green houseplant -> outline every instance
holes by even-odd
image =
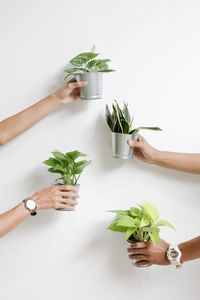
[[[93,47],[90,52],[86,52],[79,54],[71,59],[69,62],[70,66],[65,71],[67,74],[65,78],[72,78],[78,81],[87,81],[87,86],[81,88],[81,98],[84,100],[94,100],[102,98],[102,87],[103,73],[113,72],[114,70],[110,69],[108,64],[110,61],[110,59],[101,59],[97,58],[100,54],[95,52],[95,47]]]
[[[91,160],[81,159],[79,158],[83,157],[87,157],[87,154],[83,153],[79,151],[78,150],[69,152],[63,153],[57,150],[52,152],[51,152],[53,156],[49,157],[49,159],[42,162],[48,166],[49,166],[48,172],[59,174],[59,178],[55,179],[55,184],[62,185],[71,185],[75,186],[77,191],[79,190],[79,184],[78,184],[80,176],[85,168],[86,167],[91,164]]]
[[[159,240],[160,226],[166,226],[172,229],[176,229],[168,221],[159,219],[159,214],[157,208],[153,205],[147,202],[143,204],[136,207],[132,207],[128,210],[117,210],[109,211],[117,214],[116,219],[109,225],[108,229],[112,231],[124,233],[126,240],[129,240],[143,242],[151,241],[155,243]]]
[[[108,105],[106,105],[105,114],[106,121],[112,133],[112,153],[113,157],[117,158],[128,159],[132,157],[133,155],[133,149],[130,148],[128,144],[128,140],[134,139],[138,136],[137,135],[140,130],[145,129],[158,131],[162,130],[158,127],[143,127],[133,128],[133,118],[130,114],[128,107],[128,104],[124,103],[123,108],[121,108],[116,100],[112,105],[112,112],[110,112]]]

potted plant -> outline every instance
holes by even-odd
[[[55,181],[55,184],[60,185],[72,185],[76,187],[76,190],[78,193],[80,185],[78,183],[80,177],[82,173],[85,168],[86,167],[91,164],[91,160],[80,160],[80,157],[85,157],[88,155],[86,154],[78,151],[78,150],[65,153],[61,152],[57,150],[50,153],[54,154],[49,159],[44,161],[43,163],[51,167],[47,170],[52,173],[56,173],[60,175]],[[63,209],[57,209],[60,210],[65,210]]]
[[[116,219],[109,225],[108,229],[112,231],[121,232],[125,234],[125,239],[138,242],[144,242],[151,241],[154,243],[158,242],[159,238],[160,228],[162,226],[166,226],[170,228],[175,229],[172,224],[165,220],[160,220],[158,211],[156,207],[147,202],[137,207],[132,207],[128,210],[116,210],[110,211],[117,214]]]
[[[111,59],[97,59],[98,53],[95,52],[95,48],[94,46],[90,52],[85,52],[78,55],[73,58],[69,62],[71,66],[64,71],[67,73],[65,79],[70,77],[79,81],[87,81],[87,85],[80,89],[81,99],[86,100],[94,100],[102,98],[102,85],[103,73],[107,73],[115,70],[110,69],[108,65]]]
[[[123,109],[122,107],[121,109],[117,101],[113,101],[115,102],[112,105],[112,112],[110,112],[108,105],[106,105],[105,114],[106,121],[112,133],[112,156],[116,158],[127,159],[128,159],[132,158],[133,154],[133,148],[132,148],[128,145],[128,141],[131,140],[136,139],[137,137],[138,132],[142,129],[155,130],[159,131],[162,130],[158,127],[144,127],[132,128],[133,119],[130,114],[128,107],[128,104],[124,103]]]

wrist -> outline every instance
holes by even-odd
[[[182,243],[178,245],[178,247],[180,250],[182,254],[181,259],[181,263],[184,263],[186,260],[184,247],[184,243]]]
[[[34,200],[37,206],[37,210],[41,210],[42,208],[42,206],[39,200],[39,196],[38,198],[37,195],[34,195],[30,198]]]
[[[64,104],[63,99],[60,98],[57,94],[57,92],[55,92],[51,94],[47,97],[49,102],[53,105],[55,105],[56,108]]]
[[[162,154],[163,152],[159,150],[155,149],[154,150],[154,151],[152,155],[152,164],[160,164],[158,163],[162,161]]]

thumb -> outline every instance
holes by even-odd
[[[137,140],[129,140],[128,143],[130,147],[139,148],[141,148],[141,142]]]
[[[73,90],[73,89],[86,86],[87,84],[87,82],[85,81],[77,81],[79,82],[74,82],[68,83],[68,87]]]

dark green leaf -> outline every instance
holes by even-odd
[[[87,155],[86,154],[81,152],[77,150],[75,151],[67,152],[65,155],[65,156],[71,158],[69,159],[75,160],[80,157],[86,157]]]
[[[73,170],[73,174],[78,174],[82,173],[84,168],[91,164],[92,161],[90,160],[91,161],[86,161],[85,163],[78,167]]]
[[[113,125],[112,116],[109,109],[108,105],[106,105],[105,114],[107,123],[111,130],[112,132],[113,128]]]
[[[43,163],[49,166],[56,166],[54,165],[58,164],[59,161],[57,159],[53,158],[49,158],[49,159],[44,161]]]
[[[52,153],[55,157],[56,158],[61,161],[66,161],[66,158],[64,154],[57,150],[55,151],[52,152]]]
[[[84,52],[86,53],[82,53],[76,56],[70,60],[70,63],[75,66],[77,67],[81,67],[82,65],[87,63],[89,60],[93,59],[99,55],[99,53],[89,52]]]

